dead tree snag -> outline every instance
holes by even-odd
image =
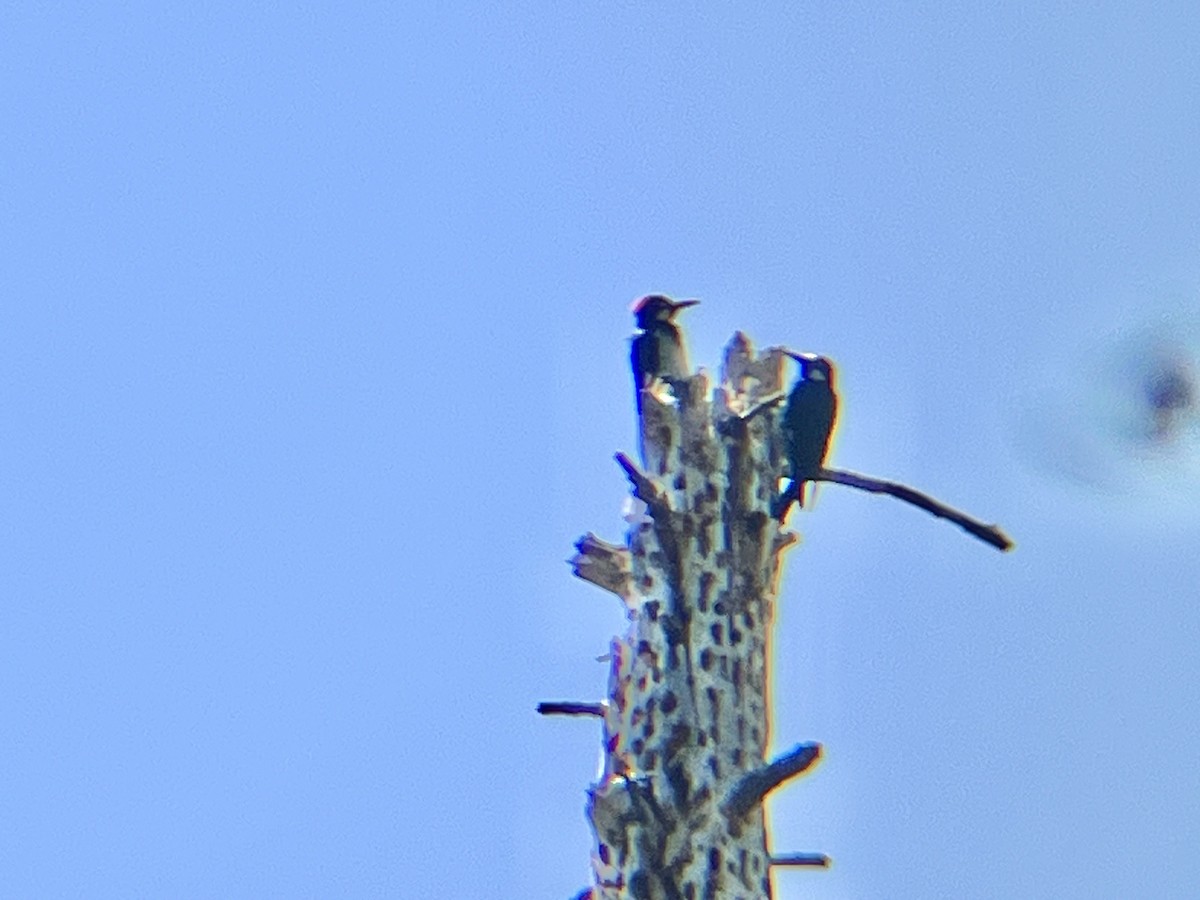
[[[634,354],[642,454],[641,464],[620,453],[615,458],[628,478],[640,510],[626,517],[630,525],[624,545],[608,543],[589,533],[576,543],[574,574],[621,598],[630,621],[626,634],[611,640],[607,698],[601,702],[553,701],[538,707],[543,714],[600,718],[603,730],[603,770],[588,792],[587,812],[596,837],[593,885],[576,900],[760,900],[772,897],[771,867],[824,867],[829,859],[821,853],[771,854],[762,804],[770,792],[810,769],[820,759],[820,744],[803,742],[772,761],[766,758],[770,727],[768,686],[769,642],[784,551],[799,539],[782,525],[791,501],[778,487],[788,468],[781,428],[785,351],[777,347],[756,355],[747,336],[737,333],[726,348],[718,386],[711,391],[706,374],[654,373],[649,363],[685,359],[677,328],[656,336],[670,352]],[[802,476],[892,494],[958,523],[974,535],[1006,550],[1011,544],[1003,534],[906,487],[821,467]]]
[[[608,698],[603,704],[604,772],[589,793],[588,811],[596,836],[593,899],[729,900],[770,897],[770,865],[762,802],[769,791],[815,762],[820,748],[803,744],[778,763],[768,763],[767,635],[772,619],[783,550],[793,541],[770,514],[782,462],[772,409],[743,418],[760,400],[781,390],[783,356],[772,350],[759,358],[741,333],[727,347],[719,388],[711,392],[705,374],[650,385],[643,395],[641,427],[644,457],[642,466],[620,453],[617,457],[646,513],[633,519],[625,547],[607,543],[590,534],[578,541],[575,574],[621,597],[630,618],[629,632],[612,642]],[[562,703],[547,711],[588,715],[595,705]]]

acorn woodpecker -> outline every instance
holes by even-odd
[[[690,374],[680,329],[671,321],[680,310],[698,304],[697,300],[674,301],[664,295],[652,294],[640,298],[631,306],[640,332],[632,339],[631,358],[638,414],[642,412],[642,393],[657,377],[668,381],[685,378]]]
[[[828,358],[812,354],[800,354],[784,351],[801,365],[801,376],[795,383],[789,395],[782,417],[782,431],[793,484],[788,494],[794,494],[800,506],[804,506],[804,483],[816,477],[823,465],[828,449],[837,414],[837,398],[834,387],[833,365]]]

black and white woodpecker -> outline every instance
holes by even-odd
[[[663,295],[651,294],[636,300],[632,307],[640,333],[632,339],[631,358],[638,414],[640,418],[643,401],[643,392],[658,378],[668,381],[685,379],[690,373],[681,331],[673,322],[674,316],[683,309],[699,303],[695,299],[675,301]]]
[[[801,365],[801,375],[792,388],[783,412],[781,426],[792,485],[785,494],[781,515],[785,514],[791,498],[795,498],[800,506],[804,506],[805,482],[815,479],[822,469],[828,450],[836,418],[838,401],[835,393],[833,364],[829,359],[815,354],[802,354],[784,351]]]

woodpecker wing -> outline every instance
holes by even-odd
[[[783,415],[783,428],[786,436],[791,479],[797,484],[799,505],[803,506],[804,494],[804,482],[815,478],[823,465],[828,450],[837,410],[837,399],[829,383],[821,381],[802,380],[792,391]]]

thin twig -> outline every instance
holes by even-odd
[[[830,864],[830,858],[824,854],[810,854],[796,853],[770,857],[769,864],[775,867],[818,867],[827,868]]]
[[[950,507],[930,496],[901,483],[886,481],[854,472],[824,468],[816,479],[844,485],[873,493],[885,493],[918,507],[935,516],[949,520],[973,536],[1003,551],[1011,550],[1014,542],[994,524],[985,524],[963,512]]]
[[[803,773],[819,759],[821,746],[817,742],[798,745],[773,761],[743,776],[730,792],[724,804],[727,814],[736,819],[744,816],[763,801],[766,795],[786,781]]]
[[[539,702],[537,712],[542,715],[559,715],[603,717],[604,713],[603,703],[591,703],[560,701]]]

